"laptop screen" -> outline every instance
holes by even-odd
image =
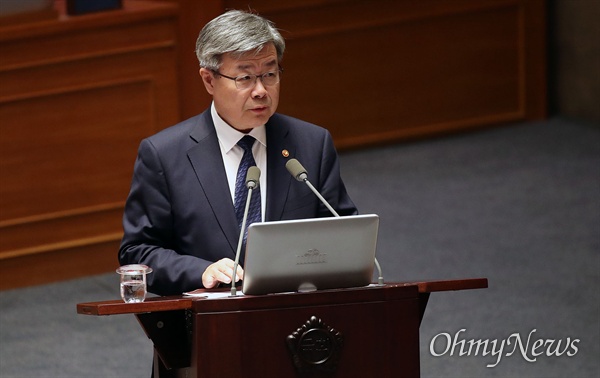
[[[343,288],[366,286],[371,283],[373,272],[379,222],[379,217],[373,213],[366,215],[254,223],[248,229],[242,292],[249,295],[259,295],[273,293]]]

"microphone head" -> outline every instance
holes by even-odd
[[[297,159],[291,159],[285,164],[286,168],[289,172],[295,179],[299,181],[303,181],[307,179],[307,174],[306,170]]]
[[[261,173],[259,168],[255,166],[252,166],[248,168],[245,184],[246,183],[247,188],[254,188],[258,187],[259,183],[260,175]]]

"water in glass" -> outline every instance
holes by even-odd
[[[123,300],[127,303],[136,303],[145,301],[146,291],[146,283],[142,280],[129,280],[121,282],[120,286],[121,296]]]

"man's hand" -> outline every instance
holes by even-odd
[[[220,282],[227,284],[232,282],[233,273],[234,261],[228,258],[224,258],[212,264],[206,269],[202,275],[202,283],[205,288],[213,288]],[[235,283],[242,279],[244,273],[242,267],[238,265],[237,273],[235,279]]]

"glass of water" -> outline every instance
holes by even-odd
[[[145,265],[137,264],[120,266],[116,271],[120,276],[120,291],[123,301],[127,303],[138,303],[144,301],[147,293],[146,275],[152,272],[151,268]]]

